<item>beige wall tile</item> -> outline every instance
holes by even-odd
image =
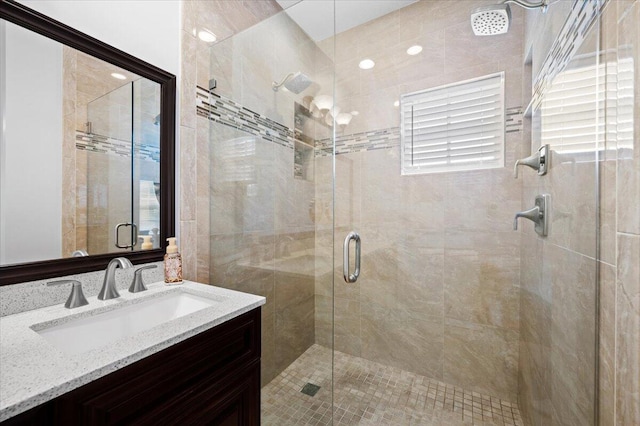
[[[618,260],[616,304],[616,423],[622,425],[640,423],[640,261],[640,236],[618,234]]]
[[[375,303],[370,303],[362,308],[361,325],[362,347],[362,357],[381,363],[438,379],[442,379],[443,357],[443,324],[441,319],[424,319],[418,320],[409,316],[402,310],[397,307],[384,307]]]
[[[197,184],[197,165],[196,161],[197,157],[196,137],[195,136],[196,132],[194,128],[180,126],[180,150],[179,154],[180,168],[180,219],[184,221],[192,220],[196,220]]]
[[[616,306],[616,267],[600,262],[600,323],[599,327],[600,335],[599,362],[599,382],[600,386],[599,391],[599,419],[601,425],[611,424],[615,424],[615,406],[616,402],[615,385],[615,357],[616,321],[615,316]]]
[[[446,256],[444,264],[444,317],[463,321],[511,329],[517,331],[519,327],[519,260],[511,256]]]
[[[444,371],[443,380],[448,383],[478,392],[495,396],[512,401],[516,401],[518,342],[518,335],[516,331],[447,319],[444,328]]]
[[[314,297],[312,296],[298,302],[276,310],[275,315],[275,346],[277,349],[275,353],[275,364],[277,369],[281,371],[298,358],[307,349],[314,343],[314,310],[315,306]]]
[[[196,225],[195,221],[180,221],[180,240],[178,243],[182,257],[183,279],[188,280],[196,280]]]
[[[197,182],[196,211],[197,241],[197,271],[196,273],[197,281],[203,283],[209,283],[210,279],[210,248],[211,244],[210,235],[210,175],[209,171],[211,163],[209,145],[209,123],[204,117],[198,117],[196,124],[196,140],[197,144],[196,177]]]
[[[553,396],[552,405],[552,418],[559,424],[593,424],[593,413],[595,378],[595,278],[596,265],[593,259],[553,245],[545,245],[543,263],[550,266],[544,272],[543,279],[551,282],[552,303],[551,308],[551,349],[549,354],[551,367],[549,390]]]
[[[618,211],[618,231],[636,234],[640,234],[640,118],[640,86],[639,82],[640,68],[640,31],[638,27],[640,23],[640,5],[635,3],[626,9],[619,23],[619,39],[618,60],[619,68],[633,66],[633,118],[630,114],[625,118],[633,120],[633,131],[626,125],[628,130],[621,133],[618,139]],[[618,101],[620,106],[624,102],[625,107],[630,107],[630,93],[621,93],[620,97],[624,95],[626,99]],[[619,86],[620,91],[625,89]],[[627,75],[627,79],[631,76]]]
[[[181,35],[181,67],[180,90],[180,126],[196,129],[196,94],[195,90],[197,75],[197,61],[196,52],[197,46],[196,37],[192,34],[182,30]]]

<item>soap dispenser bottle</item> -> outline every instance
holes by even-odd
[[[175,236],[170,238],[167,238],[168,244],[164,258],[164,269],[165,283],[168,285],[178,284],[182,283],[182,260],[177,248]]]
[[[143,242],[140,249],[144,250],[149,250],[153,249],[152,236],[150,235],[144,235],[142,236]]]

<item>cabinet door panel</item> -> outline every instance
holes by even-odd
[[[184,397],[177,397],[195,392],[203,380],[214,383],[234,369],[258,359],[260,355],[260,325],[259,308],[186,340],[60,397],[60,419],[63,424],[129,424],[143,413],[153,411],[158,408],[181,410],[180,404]]]

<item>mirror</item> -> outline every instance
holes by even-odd
[[[173,234],[174,188],[175,76],[165,72],[48,18],[11,0],[0,0],[0,110],[4,122],[0,153],[0,284],[4,284],[100,269],[112,258],[123,254],[136,263],[161,260],[164,239]]]

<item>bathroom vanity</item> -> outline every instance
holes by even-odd
[[[181,424],[258,425],[260,408],[260,307],[266,300],[261,297],[186,281],[180,286],[168,287],[160,283],[149,285],[149,291],[133,294],[124,292],[121,298],[103,302],[91,297],[89,305],[74,309],[67,309],[60,305],[3,317],[0,323],[0,377],[0,419],[3,425],[42,424],[72,425],[77,424]],[[127,328],[117,326],[118,321],[130,324]],[[122,330],[114,333],[107,331],[110,327]]]

